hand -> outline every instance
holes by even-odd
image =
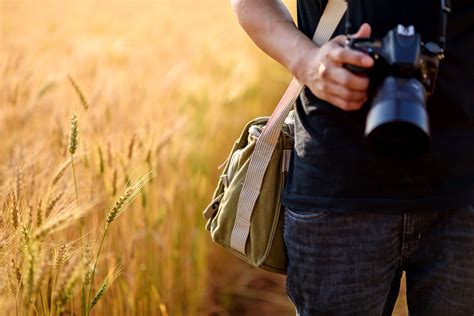
[[[341,35],[331,40],[319,48],[315,48],[313,51],[309,52],[298,66],[295,72],[297,79],[310,89],[315,96],[332,104],[344,110],[349,111],[360,109],[367,98],[367,92],[369,85],[369,78],[357,75],[344,68],[342,64],[350,64],[364,68],[368,68],[372,66],[374,62],[371,57],[363,53],[344,47],[347,36]],[[370,37],[371,29],[369,24],[364,23],[353,37]]]

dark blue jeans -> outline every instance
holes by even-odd
[[[297,211],[285,209],[284,237],[289,259],[286,290],[299,315],[391,315],[399,290],[402,271],[406,272],[407,300],[410,315],[470,315],[474,315],[474,206],[469,206],[464,208],[434,212],[421,212],[394,214],[362,213],[347,214],[316,211]]]

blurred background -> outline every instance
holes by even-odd
[[[294,315],[294,310],[284,291],[284,277],[253,269],[214,245],[204,228],[202,212],[210,201],[219,173],[218,167],[224,160],[244,124],[255,117],[270,114],[291,78],[288,72],[258,50],[239,27],[228,1],[214,0],[96,1],[0,0],[0,192],[2,216],[0,220],[0,311],[22,315],[257,315]],[[395,315],[407,315],[400,299]],[[295,13],[296,1],[289,0],[285,3]]]

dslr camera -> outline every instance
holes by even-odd
[[[383,155],[393,155],[407,157],[414,157],[430,151],[431,143],[429,121],[426,105],[427,99],[432,95],[437,77],[439,63],[444,57],[444,52],[446,24],[446,15],[450,8],[442,0],[441,28],[440,43],[443,47],[433,42],[423,43],[421,37],[412,26],[405,27],[400,25],[389,31],[384,38],[349,38],[345,46],[369,55],[374,59],[374,66],[368,69],[357,67],[353,65],[344,65],[353,73],[366,75],[370,78],[369,95],[370,109],[366,118],[365,137],[370,148],[376,153]],[[346,24],[346,30],[350,27]]]
[[[351,65],[345,65],[352,73],[367,74],[370,79],[369,97],[371,105],[366,121],[365,136],[371,148],[378,152],[383,153],[397,152],[414,154],[428,151],[430,147],[430,136],[429,121],[426,106],[427,99],[433,92],[438,70],[439,61],[443,58],[443,50],[436,44],[432,42],[422,44],[420,35],[416,33],[413,26],[405,27],[400,25],[396,28],[391,30],[383,39],[361,38],[350,38],[346,44],[349,48],[366,53],[374,59],[374,66],[368,70]]]

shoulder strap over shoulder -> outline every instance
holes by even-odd
[[[272,114],[265,128],[257,142],[254,151],[251,156],[248,169],[239,199],[237,209],[236,217],[231,235],[230,246],[241,253],[245,255],[245,247],[250,229],[250,221],[254,207],[260,193],[263,179],[280,134],[284,121],[300,93],[303,87],[294,77],[275,110]],[[316,45],[321,46],[328,41],[345,13],[347,6],[345,0],[329,0],[314,34],[313,41]]]

